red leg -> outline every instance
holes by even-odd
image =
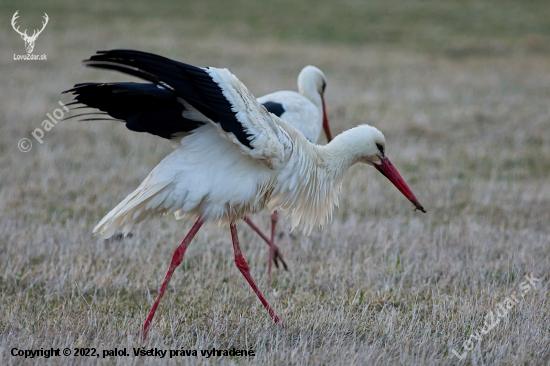
[[[273,259],[274,261],[275,255],[275,234],[276,226],[278,219],[278,213],[276,210],[272,213],[271,218],[271,238],[270,242],[269,259],[268,270],[267,283],[270,284],[271,282],[271,263]]]
[[[271,241],[267,237],[247,216],[243,217],[243,221],[249,225],[266,243],[268,245],[271,247]],[[283,265],[284,269],[288,271],[288,267],[281,254],[278,247],[274,245],[275,254],[274,255],[273,261],[278,269],[278,260],[280,260]]]
[[[235,262],[237,267],[243,275],[264,306],[276,324],[280,322],[280,318],[276,315],[274,311],[265,299],[255,283],[250,273],[249,266],[244,258],[240,249],[238,237],[234,221],[230,225],[230,226],[235,256]],[[284,326],[281,321],[281,325]]]
[[[244,218],[243,216],[243,221],[249,225],[266,243],[268,245],[270,245],[270,241],[269,239],[246,215]]]
[[[160,301],[171,278],[175,269],[179,266],[183,259],[186,250],[188,246],[202,225],[204,221],[199,217],[185,238],[182,242],[176,249],[173,255],[170,266],[167,272],[153,305],[145,322],[142,329],[142,335],[143,339],[146,339],[148,332],[150,326]]]

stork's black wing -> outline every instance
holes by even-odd
[[[236,112],[232,108],[232,104],[224,97],[222,89],[205,69],[172,60],[158,55],[132,50],[113,50],[109,51],[101,51],[84,62],[88,66],[98,68],[115,70],[138,77],[151,82],[173,92],[176,96],[181,98],[202,114],[222,127],[224,131],[232,133],[238,139],[240,143],[252,149],[250,142],[256,137],[237,119]]]
[[[184,105],[176,100],[176,94],[171,90],[164,88],[152,83],[84,83],[75,85],[73,89],[68,90],[64,93],[73,93],[74,101],[88,107],[95,108],[105,112],[114,119],[125,121],[128,129],[139,132],[146,132],[169,139],[180,133],[190,132],[204,123],[183,117]]]

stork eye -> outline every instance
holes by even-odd
[[[326,86],[326,83],[323,79],[322,92],[324,94]]]
[[[376,145],[378,149],[381,153],[383,156],[384,154],[384,149],[383,145],[376,143]]]

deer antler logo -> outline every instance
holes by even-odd
[[[19,25],[16,29],[16,19],[19,19],[18,11],[16,11],[12,18],[11,24],[13,28],[16,32],[20,34],[25,43],[25,47],[28,54],[32,53],[35,45],[35,42],[37,38],[47,25],[49,19],[47,14],[45,13],[44,17],[44,22],[42,22],[42,30],[34,30],[32,36],[27,36],[27,29],[23,32],[19,31]]]

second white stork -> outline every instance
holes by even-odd
[[[326,85],[326,78],[323,72],[318,68],[314,66],[308,65],[301,70],[297,79],[298,92],[285,90],[274,92],[258,98],[258,100],[269,112],[276,115],[285,121],[289,123],[306,137],[310,142],[317,143],[323,128],[328,143],[332,140],[332,136],[326,111],[324,96]],[[272,262],[276,264],[279,257],[285,268],[287,267],[275,243],[275,232],[278,219],[278,212],[274,211],[271,215],[271,235],[268,244],[270,245],[268,265],[267,283],[271,283],[271,266]],[[268,240],[265,236],[249,218],[245,216],[244,221],[248,224],[265,240]]]
[[[158,85],[158,94],[168,90],[175,95],[179,110],[176,120],[159,118],[158,123],[140,124],[138,119],[126,123],[127,127],[157,134],[182,134],[181,145],[159,163],[136,190],[130,194],[100,221],[94,229],[96,235],[111,236],[121,225],[126,233],[133,225],[153,215],[175,212],[177,216],[188,215],[195,217],[197,221],[173,255],[171,263],[151,310],[142,328],[142,336],[146,337],[157,308],[176,267],[182,262],[185,251],[196,233],[205,222],[228,223],[232,238],[236,265],[275,322],[281,322],[253,280],[240,248],[235,221],[266,208],[280,210],[290,218],[293,227],[299,227],[308,234],[315,225],[325,223],[337,202],[343,176],[353,164],[362,163],[373,166],[389,179],[419,210],[425,212],[413,193],[386,155],[386,143],[383,134],[372,126],[362,125],[344,132],[324,146],[314,145],[288,123],[267,111],[238,79],[226,69],[196,67],[152,54],[129,50],[100,51],[85,62],[88,66],[114,70],[138,77]],[[149,113],[161,113],[152,108]]]

